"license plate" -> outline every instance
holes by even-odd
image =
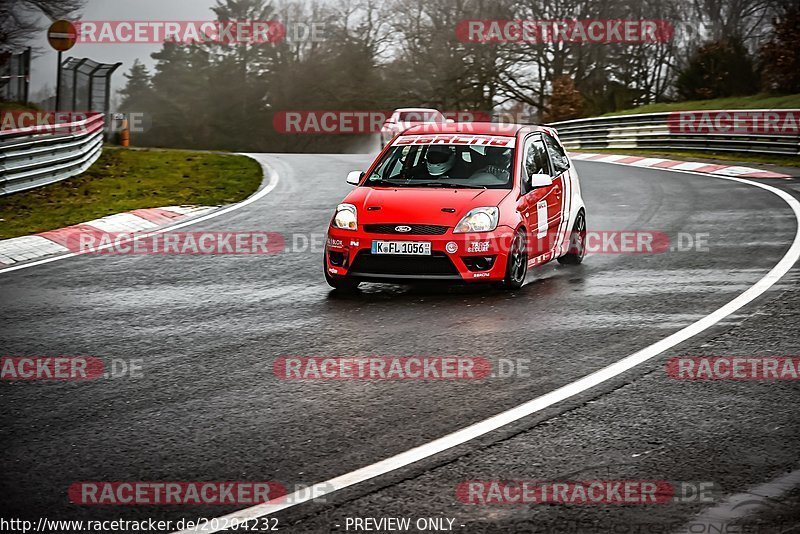
[[[371,250],[372,254],[383,255],[431,255],[431,242],[393,241],[373,241]]]

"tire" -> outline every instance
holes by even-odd
[[[519,289],[524,283],[527,274],[528,262],[528,253],[525,232],[521,229],[516,232],[510,249],[507,261],[506,274],[502,284],[502,288],[510,290]]]
[[[360,282],[346,277],[333,277],[328,274],[326,261],[324,259],[324,272],[326,281],[330,287],[336,290],[347,292],[355,291],[360,284]]]
[[[587,231],[585,213],[581,210],[577,216],[570,237],[570,242],[567,254],[557,259],[558,262],[565,265],[577,265],[582,263],[585,256],[586,246],[586,237]]]

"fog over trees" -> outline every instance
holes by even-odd
[[[134,144],[211,149],[262,151],[347,150],[360,140],[348,135],[288,135],[277,132],[272,122],[278,112],[300,110],[389,110],[399,107],[433,107],[447,111],[515,111],[532,122],[591,116],[647,103],[771,92],[798,92],[799,57],[798,8],[795,1],[771,0],[508,0],[219,0],[208,16],[221,20],[281,20],[287,29],[287,38],[277,43],[249,44],[165,44],[153,57],[156,66],[149,71],[139,62],[125,74],[128,84],[122,93],[121,110],[147,114],[147,132],[133,135]],[[467,20],[600,21],[630,20],[665,21],[664,36],[653,42],[468,42],[459,31]],[[78,9],[79,0],[1,0],[0,14],[22,7],[52,13]],[[16,42],[28,19],[18,16],[3,25],[3,44]]]

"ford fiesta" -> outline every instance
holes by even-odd
[[[334,289],[354,289],[362,282],[403,282],[431,280],[498,283],[513,290],[523,285],[528,268],[556,259],[565,265],[583,262],[586,231],[586,216],[577,174],[554,130],[548,127],[470,123],[420,125],[405,131],[388,144],[366,172],[351,171],[346,181],[356,187],[336,208],[327,235],[324,264],[325,278]]]

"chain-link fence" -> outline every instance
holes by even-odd
[[[69,58],[62,63],[61,78],[61,89],[60,100],[57,104],[57,109],[64,111],[89,111],[100,112],[108,115],[110,106],[111,90],[111,75],[120,67],[122,63],[108,64],[99,63],[87,58]]]
[[[27,103],[29,96],[31,53],[31,49],[29,48],[18,54],[4,53],[0,54],[0,99],[9,102]]]

